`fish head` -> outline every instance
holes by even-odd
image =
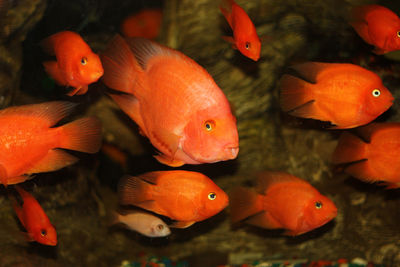
[[[158,220],[154,220],[151,222],[149,231],[148,236],[153,237],[164,237],[170,235],[171,232],[169,227],[160,219],[156,219]]]
[[[182,145],[181,144],[183,152],[192,159],[200,163],[210,163],[234,159],[237,157],[239,149],[239,140],[235,117],[232,115],[228,105],[227,110],[229,111],[219,112],[217,107],[204,109],[199,111],[192,115],[183,132]]]
[[[254,38],[252,38],[238,39],[236,42],[236,46],[239,51],[244,55],[249,58],[257,62],[260,57],[261,46],[261,42],[257,35],[256,34]]]
[[[309,200],[305,208],[302,228],[303,232],[309,231],[319,227],[327,223],[337,216],[337,209],[334,203],[330,199],[325,196],[319,194]]]
[[[38,228],[34,230],[33,238],[39,243],[46,245],[53,246],[57,245],[57,234],[55,229],[53,225],[49,224],[50,225],[44,226],[38,227]]]
[[[379,77],[379,81],[370,86],[366,89],[365,96],[366,99],[364,103],[366,103],[365,109],[365,113],[375,118],[390,108],[393,104],[394,98],[388,89],[384,86]]]
[[[97,81],[104,74],[104,70],[99,56],[97,54],[93,53],[87,53],[77,57],[75,65],[77,69],[77,80],[78,80],[84,84],[89,84]]]
[[[199,208],[197,212],[198,216],[203,220],[215,215],[221,211],[228,206],[229,202],[229,198],[227,194],[220,188],[209,178],[208,181],[204,184],[205,186],[200,195],[202,204]]]
[[[397,51],[395,50],[400,50],[400,21],[389,30],[390,34],[389,33],[384,43],[384,47],[382,47],[382,50],[386,52]]]

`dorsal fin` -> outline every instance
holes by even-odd
[[[264,194],[267,189],[272,185],[277,183],[286,182],[293,182],[305,184],[309,185],[308,184],[307,182],[297,177],[285,172],[273,171],[266,171],[256,174],[257,178],[257,192]]]

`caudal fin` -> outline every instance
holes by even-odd
[[[258,194],[253,190],[242,187],[236,187],[230,195],[229,200],[230,198],[231,214],[231,218],[232,224],[243,220],[262,211],[262,205],[261,198],[262,196]]]
[[[101,122],[97,118],[93,117],[88,117],[73,121],[60,127],[61,135],[61,143],[60,147],[66,149],[89,153],[95,153],[99,151],[101,145],[102,131]]]
[[[332,157],[332,162],[335,164],[340,164],[354,162],[362,160],[367,158],[366,151],[366,143],[358,137],[345,131],[341,136]]]

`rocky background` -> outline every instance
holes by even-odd
[[[308,60],[330,62],[348,62],[358,64],[377,73],[395,97],[399,99],[400,69],[396,53],[384,57],[374,55],[346,22],[345,18],[349,5],[370,3],[374,1],[300,0],[271,0],[237,1],[252,18],[263,41],[261,59],[256,63],[244,57],[222,40],[220,36],[232,34],[215,0],[121,1],[93,0],[9,0],[1,16],[0,41],[0,107],[60,99],[80,103],[73,116],[80,117],[89,114],[97,115],[104,124],[104,143],[122,151],[126,158],[126,163],[117,162],[107,153],[101,152],[94,156],[79,154],[81,162],[57,172],[39,174],[32,180],[25,183],[24,187],[34,194],[57,229],[59,244],[54,248],[26,242],[20,233],[21,228],[7,197],[7,189],[0,189],[0,266],[117,266],[124,260],[134,260],[142,253],[165,256],[173,260],[188,260],[191,266],[215,266],[219,264],[248,262],[259,259],[306,258],[311,260],[344,258],[351,259],[357,257],[389,266],[400,266],[400,190],[385,190],[375,185],[366,184],[334,170],[329,161],[341,131],[327,130],[327,125],[319,122],[291,117],[280,111],[278,94],[279,78],[291,64]],[[118,31],[121,20],[127,15],[146,7],[163,7],[164,13],[162,30],[158,41],[183,52],[207,69],[227,95],[237,118],[240,138],[240,154],[234,161],[198,166],[184,166],[183,169],[199,171],[209,176],[228,193],[236,185],[250,185],[254,179],[253,173],[260,170],[284,170],[309,181],[322,193],[333,199],[340,212],[336,219],[319,229],[294,238],[282,236],[279,231],[271,231],[249,226],[231,227],[229,220],[229,208],[212,218],[186,229],[173,229],[170,238],[149,239],[133,232],[110,226],[112,212],[116,207],[116,184],[124,172],[133,175],[148,171],[169,169],[153,160],[154,149],[147,140],[138,134],[137,127],[105,94],[107,88],[100,82],[91,86],[87,95],[70,97],[65,95],[67,89],[57,86],[46,75],[41,64],[48,56],[43,53],[38,45],[41,39],[61,30],[78,31],[96,52],[101,52],[111,37]],[[378,121],[400,121],[399,106],[397,100],[392,108],[380,117]],[[400,6],[395,0],[378,2],[400,14]]]

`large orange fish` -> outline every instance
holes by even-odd
[[[110,43],[107,49],[102,56],[105,73],[103,78],[104,82],[108,87],[126,93],[111,95],[123,111],[129,115],[139,126],[142,134],[148,137],[152,144],[160,151],[160,155],[156,156],[159,161],[170,166],[180,166],[184,164],[197,164],[217,162],[236,158],[239,148],[238,134],[235,117],[231,113],[229,102],[223,92],[215,83],[211,76],[198,64],[178,51],[165,47],[143,38],[123,38],[117,35]]]
[[[281,108],[291,115],[299,117],[316,119],[323,121],[329,121],[337,129],[352,128],[369,123],[385,111],[391,106],[394,99],[392,95],[384,85],[378,75],[359,66],[351,64],[335,63],[308,62],[291,67],[304,79],[286,74],[282,76],[280,94]]]
[[[131,15],[124,19],[121,25],[121,30],[122,34],[126,37],[141,37],[151,39],[153,39],[157,37],[160,31],[161,24],[162,18],[162,13],[161,9],[144,9],[138,13]]]
[[[209,178],[201,173],[179,170],[175,171],[162,171],[150,172],[137,177],[128,176],[123,178],[119,184],[119,203],[122,205],[134,205],[142,208],[170,218],[177,221],[169,227],[185,228],[188,227],[196,222],[204,220],[218,213],[228,205],[228,197],[225,192],[221,189]]]
[[[374,123],[357,129],[356,133],[357,135],[345,132],[340,138],[337,146],[333,154],[332,160],[334,164],[345,164],[344,169],[345,172],[366,182],[374,182],[383,181],[390,188],[396,188],[400,187],[400,123]]]
[[[18,204],[15,198],[13,202],[13,207],[21,223],[27,231],[26,235],[27,241],[35,241],[42,244],[46,245],[53,246],[57,245],[57,235],[56,231],[54,227],[49,220],[46,214],[40,205],[34,197],[29,193],[24,190],[20,187],[16,185],[16,189],[21,197],[23,202],[22,207]]]
[[[400,49],[400,19],[394,12],[387,8],[379,5],[365,5],[354,7],[351,12],[350,24],[364,41],[371,45],[375,46],[374,53],[378,54],[382,54]]]
[[[253,23],[247,14],[240,6],[236,4],[234,0],[222,0],[220,7],[220,9],[232,29],[233,33],[233,37],[224,36],[223,39],[231,43],[233,47],[238,49],[241,53],[252,60],[256,61],[260,58],[261,42],[257,34],[255,27]]]
[[[48,54],[56,56],[57,61],[46,61],[43,64],[47,73],[60,85],[74,87],[74,89],[68,93],[69,96],[85,94],[88,89],[88,85],[97,81],[103,74],[103,68],[99,56],[95,54],[79,34],[69,31],[64,31],[52,35],[41,42],[43,48]]]
[[[264,172],[258,175],[258,182],[257,191],[241,187],[236,188],[230,196],[231,200],[231,218],[233,223],[241,221],[257,226],[269,229],[286,229],[286,234],[295,236],[310,231],[323,225],[337,216],[337,209],[333,202],[325,196],[321,195],[318,191],[307,182],[299,178],[284,172]]]
[[[57,127],[53,127],[56,123],[71,112],[75,104],[67,102],[52,102],[12,107],[0,110],[0,183],[6,185],[15,184],[20,183],[30,178],[30,174],[44,172],[54,171],[74,163],[79,159],[58,148],[73,150],[90,153],[94,153],[99,150],[101,142],[101,126],[99,120],[93,117],[79,119],[64,125]]]

